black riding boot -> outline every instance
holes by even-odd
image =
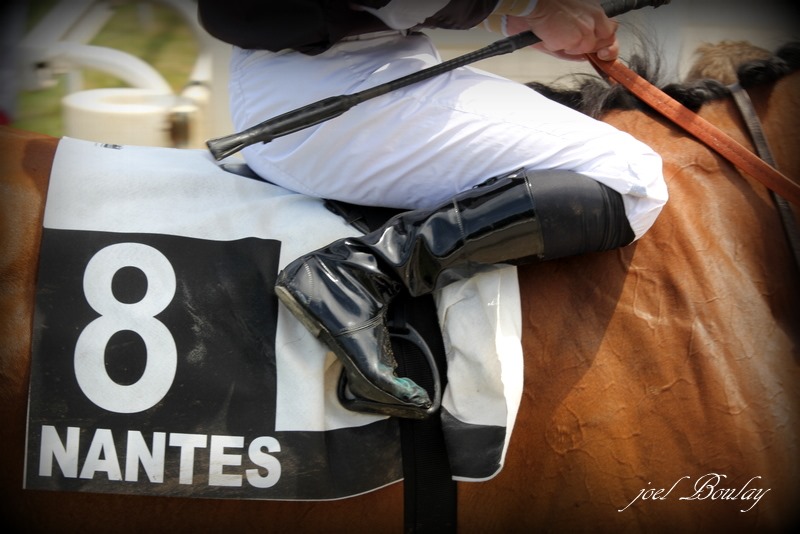
[[[391,219],[381,228],[361,237],[345,238],[293,261],[279,275],[276,287],[277,296],[299,320],[328,346],[344,364],[351,392],[358,397],[387,405],[386,414],[423,419],[432,402],[426,392],[411,380],[395,376],[396,366],[384,317],[391,301],[403,286],[414,296],[425,294],[477,273],[496,263],[523,263],[615,248],[630,243],[634,237],[627,220],[620,195],[596,181],[569,171],[518,171],[462,193],[440,208],[405,212]]]

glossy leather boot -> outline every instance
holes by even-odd
[[[278,297],[312,334],[319,337],[343,363],[351,391],[356,397],[386,405],[385,414],[424,419],[431,404],[428,394],[411,380],[395,376],[396,366],[385,321],[386,310],[403,285],[413,296],[425,294],[477,273],[496,263],[522,263],[617,247],[629,243],[633,237],[618,194],[589,178],[567,171],[542,171],[533,173],[519,172],[489,181],[457,196],[438,209],[407,211],[388,221],[382,228],[361,237],[343,239],[291,262],[279,275],[276,287]]]

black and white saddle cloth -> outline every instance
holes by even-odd
[[[35,489],[226,498],[318,500],[352,497],[403,478],[397,420],[343,410],[335,392],[341,364],[277,302],[272,289],[278,271],[292,259],[356,231],[317,200],[222,170],[205,151],[110,145],[64,138],[57,151],[46,204],[36,304],[25,472],[25,488]],[[515,268],[504,267],[443,289],[435,298],[447,355],[448,379],[441,410],[454,479],[486,480],[500,472],[523,389],[519,293]]]

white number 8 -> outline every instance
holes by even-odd
[[[154,317],[169,305],[176,293],[176,276],[168,259],[153,247],[136,243],[123,243],[109,246],[99,251],[88,263],[84,274],[83,285],[86,298],[89,304],[100,316],[87,325],[80,335],[76,344],[74,366],[77,381],[84,394],[99,407],[116,413],[137,413],[151,408],[164,397],[172,385],[177,367],[177,348],[168,327]],[[123,330],[133,331],[141,337],[146,346],[146,364],[143,374],[135,384],[121,385],[111,379],[105,369],[105,350],[112,335]],[[113,296],[112,281],[115,274],[124,267],[136,267],[143,272],[147,280],[147,289],[143,298],[135,303],[122,303]]]

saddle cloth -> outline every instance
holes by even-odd
[[[369,491],[403,479],[397,420],[347,411],[338,402],[335,389],[342,368],[338,361],[279,304],[271,288],[280,269],[295,257],[357,232],[325,208],[322,200],[289,192],[271,184],[225,172],[205,151],[114,145],[64,138],[57,150],[46,203],[35,316],[26,459],[26,488],[227,498],[316,500],[341,498]],[[501,471],[523,388],[519,291],[515,268],[504,266],[442,289],[435,297],[448,360],[448,385],[443,395],[441,415],[454,479],[487,480]]]

